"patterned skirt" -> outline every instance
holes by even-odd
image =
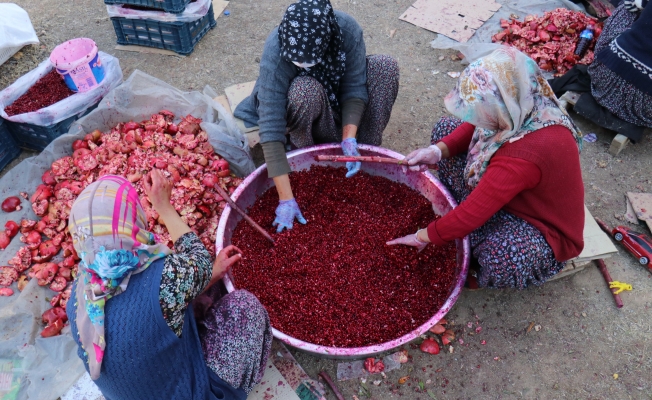
[[[333,111],[328,100],[326,91],[317,80],[311,77],[304,76],[295,78],[290,85],[286,118],[288,124],[287,131],[290,136],[290,141],[293,146],[301,148],[317,144],[341,142],[342,138],[341,116]],[[357,142],[366,144],[380,145],[382,141],[382,134],[390,119],[391,111],[398,93],[399,83],[399,71],[398,62],[390,56],[384,55],[372,55],[367,57],[367,79],[368,103],[363,114],[357,133]]]

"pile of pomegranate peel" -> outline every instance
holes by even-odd
[[[500,23],[503,30],[492,36],[492,41],[509,45],[515,47],[532,58],[542,70],[554,72],[556,76],[561,76],[577,64],[589,65],[593,62],[594,56],[593,48],[602,30],[602,24],[583,13],[563,8],[559,8],[552,11],[545,12],[542,17],[531,15],[526,16],[522,22],[513,18],[509,20],[501,19]],[[594,37],[588,49],[581,59],[574,54],[580,33],[589,25],[595,25]]]
[[[145,194],[143,182],[152,167],[160,169],[173,183],[171,202],[182,218],[199,237],[212,255],[215,251],[215,242],[218,219],[227,203],[213,188],[218,185],[231,194],[243,179],[232,177],[228,162],[217,155],[208,141],[208,134],[200,128],[201,120],[188,115],[177,124],[173,123],[174,115],[164,109],[146,121],[121,123],[107,132],[94,131],[72,144],[73,156],[65,156],[53,162],[50,169],[42,175],[42,182],[31,196],[21,193],[23,197],[28,198],[39,221],[24,219],[18,224],[13,221],[7,222],[4,232],[0,232],[0,249],[4,249],[18,232],[23,233],[19,240],[25,244],[9,262],[10,266],[0,267],[0,296],[14,294],[9,286],[16,281],[21,292],[30,279],[36,279],[39,286],[48,286],[57,293],[50,301],[51,308],[42,315],[46,327],[40,335],[47,337],[59,334],[66,322],[65,311],[80,260],[74,248],[67,226],[72,205],[83,189],[104,175],[119,175],[129,180],[136,189],[147,217],[147,229],[158,236],[158,241],[173,247],[168,231]],[[14,207],[16,202],[12,199],[9,206]]]
[[[440,338],[442,345],[447,345],[451,343],[455,338],[455,334],[452,330],[444,328],[447,323],[446,319],[442,318],[436,325],[429,329],[429,333],[430,332],[436,335],[440,335]],[[420,346],[420,350],[427,353],[434,354],[439,354],[440,350],[439,344],[433,337],[429,337],[424,340]]]

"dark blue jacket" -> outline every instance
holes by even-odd
[[[160,282],[165,259],[159,259],[142,273],[131,276],[127,290],[107,301],[105,308],[105,336],[107,344],[101,369],[101,375],[95,382],[107,400],[184,399],[210,400],[221,399],[245,400],[247,396],[243,389],[235,389],[216,375],[205,363],[192,307],[187,308],[181,337],[177,337],[164,320],[159,300]],[[67,307],[73,337],[79,346],[78,353],[88,371],[87,358],[79,340],[76,319],[76,280]]]

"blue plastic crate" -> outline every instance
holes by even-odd
[[[28,150],[41,151],[51,142],[58,137],[67,133],[73,122],[95,109],[99,102],[82,113],[70,117],[53,125],[47,126],[40,126],[27,123],[18,123],[10,121],[5,121],[14,140],[18,146]]]
[[[182,13],[187,5],[192,1],[190,0],[104,0],[104,4],[120,4],[138,6],[150,8],[158,10],[163,10],[168,13]]]
[[[12,161],[20,154],[21,150],[16,143],[10,133],[6,121],[0,117],[0,171],[2,170]]]
[[[196,44],[206,33],[216,25],[212,4],[207,14],[203,17],[195,21],[186,23],[180,22],[163,22],[152,20],[131,19],[116,17],[111,18],[113,23],[117,38],[117,43],[121,45],[136,45],[159,48],[176,52],[183,55],[189,54],[193,51]]]

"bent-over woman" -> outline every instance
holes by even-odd
[[[81,259],[79,269],[67,310],[73,337],[79,346],[78,353],[91,377],[107,399],[245,399],[255,384],[261,380],[270,350],[272,337],[269,317],[260,302],[250,293],[240,290],[221,297],[216,283],[241,257],[237,248],[230,246],[221,251],[212,265],[210,255],[200,240],[183,221],[170,203],[171,184],[157,169],[151,173],[151,182],[145,185],[147,196],[165,224],[174,243],[174,253],[147,230],[146,216],[141,206],[137,191],[126,179],[115,176],[105,176],[84,189],[73,205],[69,219],[69,228],[75,248]],[[204,307],[202,319],[196,319],[192,307],[194,300],[201,296]]]
[[[278,231],[292,228],[295,218],[301,223],[306,223],[294,198],[289,177],[290,167],[285,153],[286,133],[291,144],[299,148],[325,143],[341,142],[343,155],[359,155],[357,143],[380,145],[399,88],[399,68],[396,60],[386,55],[367,55],[362,29],[355,19],[340,11],[334,11],[329,0],[299,0],[288,7],[279,26],[273,29],[266,41],[260,61],[260,73],[251,95],[240,103],[233,113],[248,126],[258,125],[260,138],[269,177],[273,179],[280,198],[274,222]],[[358,172],[361,163],[346,163],[348,178]]]
[[[437,165],[440,179],[450,190],[459,206],[414,234],[388,242],[423,248],[430,243],[440,245],[469,235],[479,287],[505,288],[510,287],[522,289],[530,285],[540,285],[560,271],[568,260],[578,255],[583,247],[584,207],[584,192],[579,159],[580,133],[559,103],[535,62],[514,48],[504,47],[474,62],[464,70],[455,88],[445,98],[446,107],[456,118],[444,117],[433,127],[431,147],[414,151],[406,157],[411,170],[425,169],[421,164]]]

